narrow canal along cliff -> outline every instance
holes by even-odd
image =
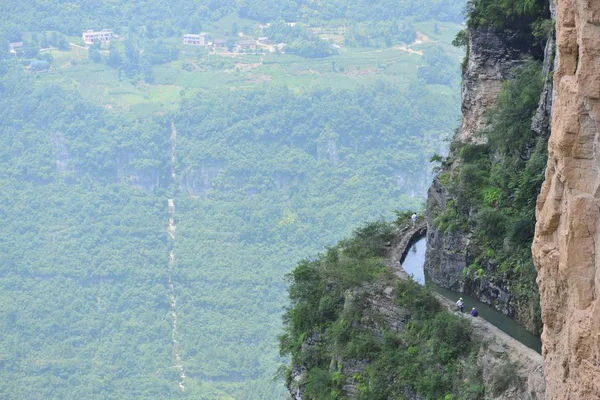
[[[345,291],[340,309],[340,319],[328,328],[317,328],[313,334],[300,336],[302,342],[290,344],[298,349],[292,352],[292,364],[287,384],[293,400],[332,398],[402,398],[412,400],[422,400],[426,398],[442,398],[451,394],[463,399],[544,400],[545,388],[541,355],[512,338],[481,318],[472,318],[466,313],[463,321],[468,323],[470,334],[458,340],[468,342],[471,350],[458,357],[456,364],[438,364],[434,367],[436,379],[421,369],[417,360],[411,361],[410,357],[427,357],[413,335],[421,322],[414,318],[415,305],[422,304],[428,310],[436,307],[415,285],[407,282],[408,276],[399,262],[415,239],[425,234],[425,223],[412,228],[407,226],[396,233],[386,244],[385,264],[391,275],[383,275],[375,281],[364,281]],[[436,326],[444,321],[452,321],[450,313],[457,315],[454,302],[442,296],[436,296],[442,307],[436,317],[427,317],[426,325]],[[451,380],[457,386],[432,396],[429,385],[445,385]],[[439,333],[427,341],[426,347],[433,346],[433,352],[443,352]],[[444,335],[460,337],[461,325],[449,324]],[[294,271],[305,279],[317,271],[305,270],[306,264]],[[327,308],[329,301],[311,298],[319,303],[319,309]],[[401,298],[408,298],[414,305],[404,306]],[[331,290],[338,282],[330,280]],[[461,353],[460,348],[446,350]],[[412,377],[408,382],[405,373]],[[423,331],[416,335],[427,334]]]
[[[522,283],[513,271],[520,267],[506,269],[497,259],[494,247],[481,240],[475,235],[479,209],[472,204],[481,196],[495,196],[494,192],[484,187],[481,194],[468,192],[474,183],[468,181],[463,167],[465,150],[482,151],[476,146],[488,144],[487,113],[493,108],[505,82],[521,73],[518,67],[527,65],[531,60],[543,60],[544,82],[542,86],[536,113],[531,123],[531,135],[519,157],[526,160],[534,154],[536,141],[546,141],[550,133],[549,123],[552,106],[554,42],[552,36],[545,40],[545,49],[541,53],[540,45],[532,46],[531,23],[524,23],[520,25],[516,23],[502,29],[492,25],[469,26],[466,32],[468,39],[468,53],[463,72],[462,95],[463,122],[453,141],[450,154],[428,192],[427,207],[428,231],[428,246],[425,268],[429,276],[435,283],[451,290],[468,293],[518,321],[532,332],[539,332],[541,325],[539,314],[539,301],[533,277],[529,279],[530,288],[524,289]],[[492,164],[502,159],[502,153],[490,145],[487,150]],[[502,208],[488,199],[487,209]],[[529,225],[533,228],[533,203]],[[542,18],[548,10],[539,12]],[[474,12],[471,5],[470,13]]]
[[[537,267],[544,326],[542,338],[547,382],[547,399],[600,399],[600,275],[599,271],[600,235],[600,0],[560,0],[557,4],[557,67],[554,80],[556,87],[548,161],[544,185],[538,199],[536,232],[533,248],[534,259]]]

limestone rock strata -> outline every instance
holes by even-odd
[[[454,140],[465,142],[472,140],[474,133],[483,126],[483,115],[489,108],[495,104],[497,96],[502,88],[502,83],[508,78],[511,71],[516,67],[522,64],[523,57],[529,51],[522,45],[528,42],[522,32],[506,29],[501,31],[490,27],[481,27],[472,30],[469,35],[469,51],[466,68],[463,73],[462,92],[462,106],[463,120],[461,128]]]
[[[538,274],[544,330],[542,335],[547,387],[547,399],[600,399],[600,303],[598,299],[600,286],[599,260],[600,230],[600,0],[560,0],[557,4],[557,68],[555,74],[555,94],[552,119],[552,133],[549,143],[549,156],[544,185],[538,199],[536,234],[532,249]]]

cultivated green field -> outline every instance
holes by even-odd
[[[165,64],[153,66],[154,83],[149,84],[139,79],[129,79],[107,65],[92,63],[88,57],[88,51],[81,46],[81,39],[69,38],[75,42],[70,51],[48,50],[53,57],[52,71],[39,75],[38,79],[43,82],[49,82],[76,87],[85,98],[106,108],[130,113],[135,117],[146,117],[158,112],[175,110],[184,96],[191,96],[198,92],[226,88],[234,90],[245,90],[268,85],[285,86],[297,92],[316,87],[327,87],[336,90],[350,89],[380,81],[405,87],[417,79],[416,72],[423,63],[423,55],[433,47],[440,47],[457,62],[462,58],[462,51],[453,47],[450,43],[462,26],[456,23],[427,21],[415,23],[415,28],[424,36],[411,45],[398,45],[383,49],[367,48],[341,47],[339,54],[325,58],[310,59],[290,54],[268,53],[253,54],[241,53],[217,53],[200,48],[182,45],[177,37],[163,40],[164,45],[179,51],[179,60]],[[258,22],[233,16],[229,16],[204,27],[216,38],[234,39],[230,32],[232,24],[259,32]],[[100,51],[104,57],[109,53],[106,49]]]

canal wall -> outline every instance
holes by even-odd
[[[438,293],[433,292],[437,299],[448,311],[467,318],[473,328],[473,338],[482,344],[476,358],[481,370],[487,399],[541,400],[545,398],[545,383],[542,355],[507,334],[483,318],[473,318],[468,314],[458,313],[454,299],[450,299]],[[426,224],[424,221],[413,227],[408,226],[401,230],[391,243],[386,262],[395,275],[401,279],[409,279],[409,274],[402,268],[402,263],[412,245],[427,234]]]
[[[412,245],[427,234],[427,221],[423,218],[414,226],[408,225],[403,228],[401,228],[390,244],[390,248],[386,259],[386,263],[394,272],[397,276],[403,279],[408,279],[409,275],[401,266],[401,262],[403,261]]]

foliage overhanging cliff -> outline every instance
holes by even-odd
[[[291,302],[284,319],[285,331],[280,337],[280,351],[291,358],[291,364],[280,369],[293,400],[351,399],[460,400],[498,399],[531,400],[543,399],[545,390],[541,355],[508,336],[484,320],[455,312],[455,304],[417,284],[400,267],[400,260],[416,238],[420,238],[425,228],[424,221],[411,228],[408,219],[401,216],[395,223],[375,222],[358,229],[351,238],[343,241],[315,259],[301,262],[289,276],[291,284],[289,291]]]

